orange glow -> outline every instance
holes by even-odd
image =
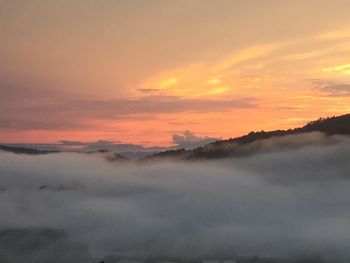
[[[0,142],[56,142],[60,140],[94,141],[102,139],[147,145],[172,145],[172,134],[188,130],[202,136],[229,138],[255,130],[283,129],[302,125],[311,120],[350,112],[350,19],[347,11],[340,2],[321,5],[317,9],[319,19],[310,24],[310,17],[315,17],[315,5],[290,1],[277,6],[271,1],[264,1],[264,15],[258,5],[246,5],[241,1],[225,1],[225,5],[215,5],[204,2],[194,9],[190,1],[184,1],[182,11],[170,1],[155,1],[145,4],[141,1],[136,5],[122,4],[118,1],[101,4],[87,4],[83,1],[75,1],[69,13],[65,6],[58,2],[36,3],[25,2],[14,5],[9,1],[3,4],[5,16],[0,16],[1,34],[4,40],[0,46]],[[298,10],[298,22],[291,10]],[[39,22],[37,13],[46,14]],[[155,18],[162,14],[161,21]]]

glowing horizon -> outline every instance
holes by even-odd
[[[8,143],[26,142],[33,143],[53,143],[61,140],[96,141],[101,139],[146,145],[168,146],[173,144],[172,135],[188,130],[199,136],[207,136],[215,138],[228,138],[242,135],[251,131],[282,129],[297,127],[317,118],[350,113],[350,20],[346,1],[230,1],[226,0],[214,1],[163,1],[151,0],[134,2],[126,1],[75,1],[69,5],[55,2],[25,1],[0,1],[0,34],[2,38],[0,48],[0,141]]]

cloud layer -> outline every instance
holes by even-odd
[[[15,241],[17,236],[26,236],[29,241],[18,246],[16,241],[0,249],[0,255],[8,258],[8,262],[23,262],[24,257],[28,262],[45,262],[37,259],[41,252],[43,259],[48,258],[54,250],[52,246],[57,246],[67,258],[65,262],[77,262],[77,256],[89,258],[94,256],[125,255],[142,257],[157,256],[192,257],[233,257],[237,255],[252,255],[289,257],[320,254],[325,257],[343,259],[349,258],[350,231],[348,230],[350,197],[349,191],[350,181],[348,176],[350,149],[350,139],[345,139],[332,143],[318,144],[291,151],[263,153],[255,156],[211,162],[178,163],[162,162],[146,165],[110,163],[97,156],[66,153],[37,156],[14,155],[0,151],[0,214],[0,243],[10,239]],[[27,246],[32,248],[24,251],[21,259],[16,251]],[[50,239],[49,245],[41,247],[39,240]],[[74,247],[81,252],[73,254]],[[15,260],[11,260],[12,255],[17,255]],[[70,253],[64,253],[70,247]]]

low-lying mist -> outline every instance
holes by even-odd
[[[350,139],[336,137],[335,143],[319,143],[288,151],[268,152],[252,156],[211,161],[183,162],[158,162],[143,164],[109,162],[97,155],[90,154],[64,153],[36,156],[22,155],[0,152],[0,262],[92,262],[92,257],[102,257],[110,255],[142,258],[157,257],[198,258],[230,258],[240,255],[249,255],[283,257],[297,257],[301,255],[319,255],[346,263],[350,257]]]

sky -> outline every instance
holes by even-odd
[[[228,138],[238,136],[253,130],[284,129],[303,125],[316,118],[350,113],[350,19],[349,14],[350,2],[346,0],[328,0],[291,1],[187,0],[91,1],[87,0],[65,1],[34,1],[0,0],[0,141],[8,143],[53,143],[65,140],[92,142],[100,140],[140,144],[146,146],[169,146],[174,144],[176,135],[188,132],[199,138]]]

